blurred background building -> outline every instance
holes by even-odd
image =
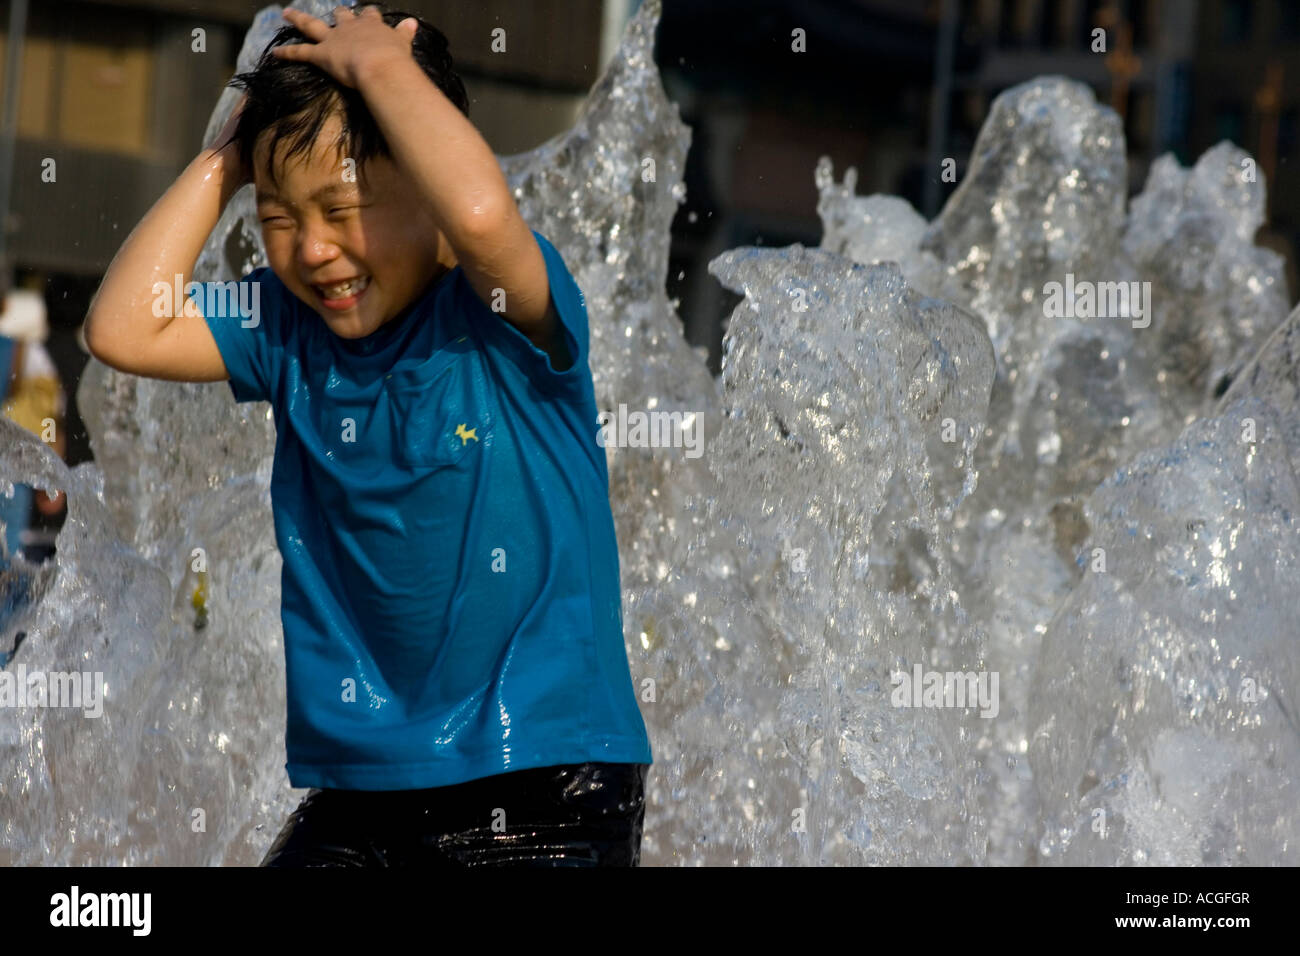
[[[858,192],[900,194],[931,217],[956,185],[939,181],[941,159],[954,158],[960,180],[981,122],[1000,91],[1040,74],[1062,74],[1085,82],[1123,115],[1134,191],[1140,189],[1152,160],[1170,150],[1187,164],[1220,139],[1231,139],[1256,156],[1269,187],[1270,225],[1259,240],[1290,255],[1300,217],[1300,186],[1287,180],[1297,146],[1297,81],[1300,75],[1300,2],[1277,0],[665,0],[656,53],[667,91],[694,132],[686,176],[687,198],[675,222],[668,282],[692,344],[707,346],[717,371],[723,324],[735,300],[706,273],[707,261],[730,247],[820,242],[813,172],[818,156],[830,155],[838,180],[849,165],[858,169]],[[47,348],[71,397],[87,359],[74,336],[102,274],[121,242],[199,148],[207,118],[230,75],[245,31],[261,3],[248,0],[9,0],[0,3],[0,81],[11,107],[13,144],[5,246],[13,287],[38,289],[46,298],[51,330]],[[471,97],[471,118],[499,155],[529,150],[568,128],[640,0],[405,0],[392,4],[428,19],[445,32]],[[67,458],[71,465],[91,457],[83,427],[69,401]],[[507,26],[509,55],[491,53],[491,29]],[[1094,51],[1094,29],[1105,30],[1106,52]],[[806,50],[793,50],[796,29],[804,31]]]

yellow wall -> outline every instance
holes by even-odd
[[[79,41],[55,41],[35,35],[25,39],[19,113],[19,135],[134,156],[149,155],[151,87],[154,81],[154,56],[146,46],[102,45]],[[2,97],[6,36],[0,32],[0,93]]]

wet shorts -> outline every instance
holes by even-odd
[[[475,866],[557,867],[638,866],[644,814],[644,793],[648,764],[590,762],[517,771],[438,788],[397,791],[311,790],[291,815],[261,864],[265,867],[403,867],[457,868]]]

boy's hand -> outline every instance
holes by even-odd
[[[356,14],[352,8],[340,6],[334,9],[335,27],[294,8],[283,10],[283,17],[313,42],[281,45],[272,49],[272,54],[283,59],[310,63],[324,70],[339,82],[354,89],[359,89],[363,78],[379,65],[411,58],[412,39],[419,25],[414,18],[405,19],[394,28],[387,26],[377,8],[369,5]]]
[[[244,185],[253,181],[252,172],[244,167],[241,160],[237,143],[231,142],[241,113],[247,102],[246,93],[237,103],[220,132],[213,142],[212,149],[221,159],[225,184],[230,194]]]

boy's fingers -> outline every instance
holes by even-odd
[[[287,8],[282,11],[282,16],[303,34],[314,41],[318,41],[324,38],[332,28],[321,20],[294,8]]]
[[[281,59],[303,61],[309,61],[312,57],[313,46],[309,44],[285,44],[272,49],[271,54]]]

